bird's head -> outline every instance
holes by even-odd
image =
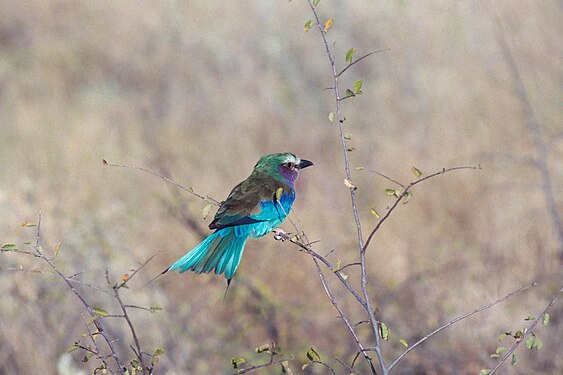
[[[300,170],[313,165],[312,161],[301,159],[292,153],[279,153],[262,156],[255,166],[254,171],[275,177],[281,177],[288,183],[293,184],[297,178]]]

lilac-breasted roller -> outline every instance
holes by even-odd
[[[179,272],[192,271],[196,273],[208,273],[213,271],[217,274],[224,273],[228,283],[233,277],[240,263],[246,241],[249,237],[258,238],[263,236],[282,223],[290,211],[295,198],[294,184],[298,177],[300,170],[313,165],[310,161],[302,159],[291,153],[279,153],[262,156],[257,163],[249,177],[234,187],[225,201],[222,202],[213,220],[209,225],[209,229],[216,229],[213,233],[162,273],[172,270],[179,270]]]

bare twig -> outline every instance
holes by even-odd
[[[481,166],[456,166],[458,167],[444,168],[440,172],[436,172],[421,178],[413,182],[406,186],[404,190],[398,196],[393,204],[382,218],[378,222],[372,230],[369,235],[367,239],[363,248],[365,252],[372,239],[375,234],[380,228],[384,222],[388,219],[391,214],[397,207],[400,202],[409,194],[413,187],[422,182],[432,178],[446,173],[451,171],[465,169],[481,169]]]
[[[283,362],[290,361],[294,359],[293,357],[289,358],[284,358],[277,360],[274,361],[272,356],[269,362],[263,364],[250,366],[243,369],[239,369],[233,374],[236,375],[248,373],[253,371],[283,363]]]
[[[533,330],[542,319],[546,313],[550,310],[557,300],[563,291],[563,285],[553,297],[551,301],[541,314],[539,315],[525,332],[523,336],[515,342],[511,348],[507,351],[505,353],[498,363],[491,371],[488,375],[493,375],[513,353],[521,343],[526,341],[526,339],[529,335],[533,333]]]
[[[167,177],[157,173],[141,167],[124,165],[115,164],[109,163],[103,158],[103,164],[110,167],[119,167],[123,168],[139,170],[150,174],[160,178],[167,182],[172,184],[185,191],[195,196],[200,199],[207,201],[219,207],[221,202],[220,202],[208,196],[204,196],[194,191],[191,187],[187,188],[179,184]]]
[[[509,298],[530,288],[539,285],[535,282],[527,285],[510,292],[506,296],[502,297],[491,303],[482,306],[462,315],[455,318],[442,325],[426,335],[408,348],[391,363],[388,368],[390,370],[406,355],[411,351],[430,338],[440,332],[446,328],[463,320],[475,314],[479,313],[492,307],[504,301]]]
[[[336,75],[337,79],[341,75],[351,67],[353,66],[357,63],[368,57],[377,53],[386,52],[391,51],[391,49],[387,48],[389,49],[385,49],[373,51],[364,55],[353,61],[344,68],[338,73]]]
[[[73,281],[65,276],[55,265],[49,258],[42,253],[40,243],[41,212],[39,210],[35,248],[35,253],[25,251],[17,250],[18,253],[26,254],[41,258],[44,261],[48,264],[51,268],[67,285],[71,291],[80,301],[84,306],[92,318],[99,316],[94,311],[92,307],[86,299],[74,288]],[[94,319],[93,323],[95,326],[98,332],[104,339],[110,351],[110,355],[115,361],[119,370],[115,371],[108,368],[112,374],[123,373],[124,366],[117,353],[117,351],[113,344],[114,342],[105,331],[104,326],[100,319]]]

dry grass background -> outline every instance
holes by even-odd
[[[199,235],[176,218],[180,210],[197,219],[204,231],[208,222],[200,218],[204,203],[148,175],[129,170],[103,167],[101,160],[148,167],[220,200],[234,185],[248,175],[259,155],[289,150],[316,162],[300,179],[294,212],[311,239],[320,239],[319,253],[336,247],[334,259],[355,260],[355,235],[336,128],[326,120],[334,102],[325,88],[331,81],[318,34],[302,32],[310,13],[304,1],[141,1],[0,1],[0,242],[24,243],[34,237],[33,229],[19,227],[21,222],[35,219],[41,207],[44,248],[63,243],[56,264],[68,274],[83,272],[83,280],[103,286],[105,268],[117,277],[155,253],[160,255],[146,267],[125,298],[139,304],[160,304],[165,310],[159,314],[133,313],[145,349],[164,348],[166,352],[156,370],[162,374],[229,373],[230,359],[235,354],[252,359],[254,347],[272,339],[297,358],[291,364],[296,374],[311,344],[331,363],[331,355],[350,361],[356,349],[325,296],[311,261],[293,247],[267,238],[250,242],[229,296],[223,302],[224,280],[218,277],[168,274],[143,289],[137,288],[198,242]],[[562,280],[555,233],[546,209],[537,169],[521,160],[536,152],[499,45],[497,13],[549,148],[549,164],[561,214],[562,160],[561,53],[561,3],[547,1],[387,1],[321,2],[321,13],[336,20],[328,35],[335,40],[340,65],[348,48],[355,46],[360,54],[387,47],[392,50],[360,63],[344,80],[349,86],[358,77],[364,81],[364,96],[345,103],[346,125],[353,141],[352,163],[409,182],[412,164],[427,173],[449,166],[482,164],[483,170],[451,173],[420,186],[411,201],[396,212],[375,240],[368,255],[371,294],[393,334],[413,342],[437,325],[536,279],[541,286],[443,332],[406,357],[397,374],[473,374],[495,363],[489,357],[500,333],[524,327],[523,317],[540,312]],[[40,262],[12,254],[0,255],[0,374],[54,374],[66,348],[85,331],[78,302]],[[540,352],[519,351],[520,362],[515,369],[505,365],[505,373],[556,374],[563,370],[560,348],[563,330],[561,302],[552,311],[552,324],[537,331],[546,346]],[[367,171],[354,172],[365,229],[376,224],[369,208],[384,212],[391,200],[382,191],[391,183]],[[359,318],[360,310],[339,286],[335,292],[353,319]],[[111,332],[121,339],[121,351],[128,354],[130,338],[124,326],[115,323]],[[114,308],[102,293],[83,289],[94,305]],[[402,350],[396,340],[383,345],[389,359]],[[92,372],[75,351],[72,366]],[[260,298],[249,292],[249,283],[262,292]]]

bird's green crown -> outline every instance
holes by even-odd
[[[301,159],[293,153],[285,152],[287,153],[279,153],[266,155],[260,158],[256,165],[255,165],[253,173],[261,174],[273,177],[281,180],[285,180],[289,182],[294,182],[298,175],[298,171],[303,168],[313,165],[313,163],[307,160]]]

